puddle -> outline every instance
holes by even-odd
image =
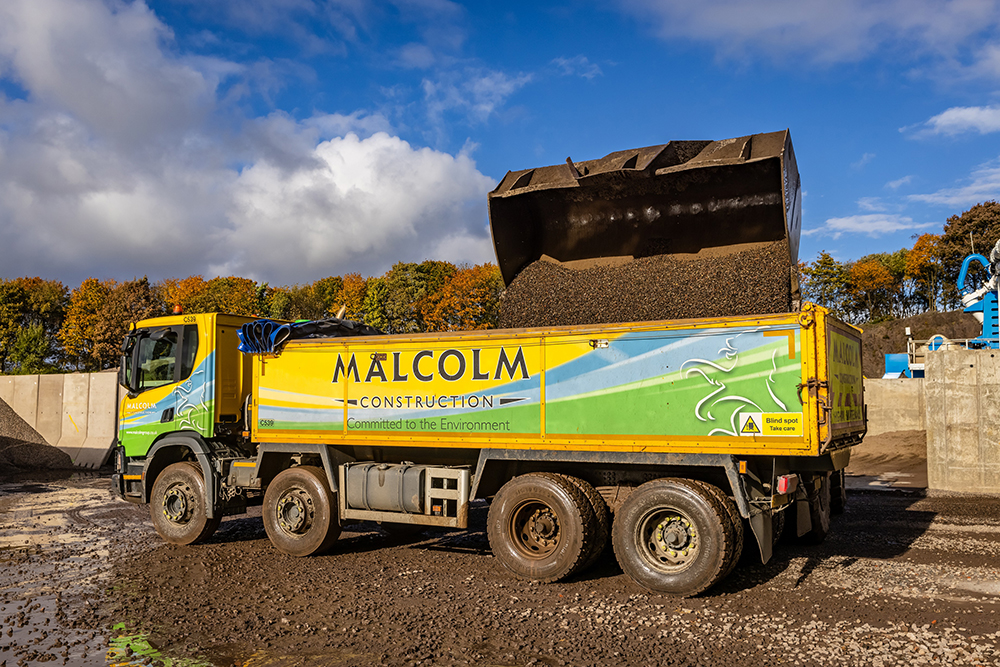
[[[0,518],[0,665],[33,666],[55,664],[80,666],[133,665],[160,665],[166,667],[211,667],[212,662],[173,658],[162,654],[144,635],[127,633],[124,623],[105,629],[73,627],[75,611],[91,609],[99,597],[93,593],[109,585],[113,550],[117,553],[130,541],[126,538],[114,543],[126,531],[142,529],[134,519],[123,523],[117,516],[124,506],[110,496],[108,478],[86,476],[66,484],[12,483],[0,484],[5,509]]]

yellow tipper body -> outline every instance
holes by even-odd
[[[812,456],[854,443],[865,427],[861,378],[860,331],[835,319],[824,309],[807,303],[801,313],[542,329],[292,340],[277,355],[255,355],[253,364],[252,440],[257,442],[312,443],[374,447],[488,448],[641,452],[675,452]]]

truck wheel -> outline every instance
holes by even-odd
[[[564,476],[550,473],[530,473],[513,478],[502,487],[495,497],[488,514],[487,533],[493,554],[506,568],[519,577],[546,583],[557,581],[573,574],[581,567],[589,554],[594,536],[596,519],[590,503],[580,490]]]
[[[200,466],[188,461],[182,461],[166,467],[158,476],[153,486],[150,503],[150,512],[153,525],[160,536],[166,541],[173,544],[188,545],[207,540],[216,530],[222,521],[220,516],[210,519],[206,516],[206,496],[204,480]]]
[[[841,514],[845,511],[847,500],[846,477],[844,468],[832,473],[830,477],[831,489],[831,512],[837,515]]]
[[[279,551],[292,556],[301,557],[319,554],[329,549],[340,535],[341,529],[335,510],[334,494],[330,490],[324,470],[311,466],[298,466],[281,471],[266,488],[262,512],[264,526],[270,541]]]
[[[719,581],[731,559],[735,546],[734,529],[726,511],[717,500],[715,494],[699,483],[688,479],[666,478],[645,483],[637,488],[626,500],[615,516],[612,537],[616,557],[624,572],[639,585],[649,591],[687,597],[703,592]]]
[[[691,480],[713,495],[726,512],[733,532],[733,548],[728,562],[720,579],[727,577],[735,568],[740,559],[744,546],[745,527],[744,522],[735,504],[721,488],[712,484],[695,480]]]
[[[611,515],[608,506],[603,497],[591,484],[584,480],[567,475],[563,477],[579,489],[583,494],[589,503],[595,517],[592,533],[594,539],[590,540],[591,546],[590,551],[576,572],[580,572],[588,568],[596,562],[607,546],[609,541],[611,525]]]
[[[830,475],[824,473],[820,478],[820,488],[810,493],[809,498],[809,506],[812,523],[812,528],[800,538],[802,543],[817,545],[825,540],[830,528],[831,510],[831,494]]]

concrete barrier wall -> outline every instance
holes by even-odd
[[[117,428],[116,416],[118,399],[117,373],[106,373],[9,376],[0,376],[0,397],[50,444],[66,452],[78,467],[97,468],[104,464],[112,450]]]
[[[864,384],[865,402],[867,407],[868,423],[868,435],[875,435],[886,432],[908,430],[924,430],[926,426],[924,391],[924,378],[908,379],[865,379]]]
[[[928,486],[932,489],[970,493],[1000,493],[1000,350],[959,350],[947,349],[926,356],[925,385],[928,461]]]

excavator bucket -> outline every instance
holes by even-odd
[[[600,159],[509,172],[489,196],[490,223],[497,259],[505,284],[509,285],[523,268],[546,255],[563,263],[586,261],[599,262],[605,258],[697,253],[706,249],[787,239],[792,267],[797,263],[801,218],[801,185],[788,130],[718,141],[673,141],[667,144],[615,152]]]

